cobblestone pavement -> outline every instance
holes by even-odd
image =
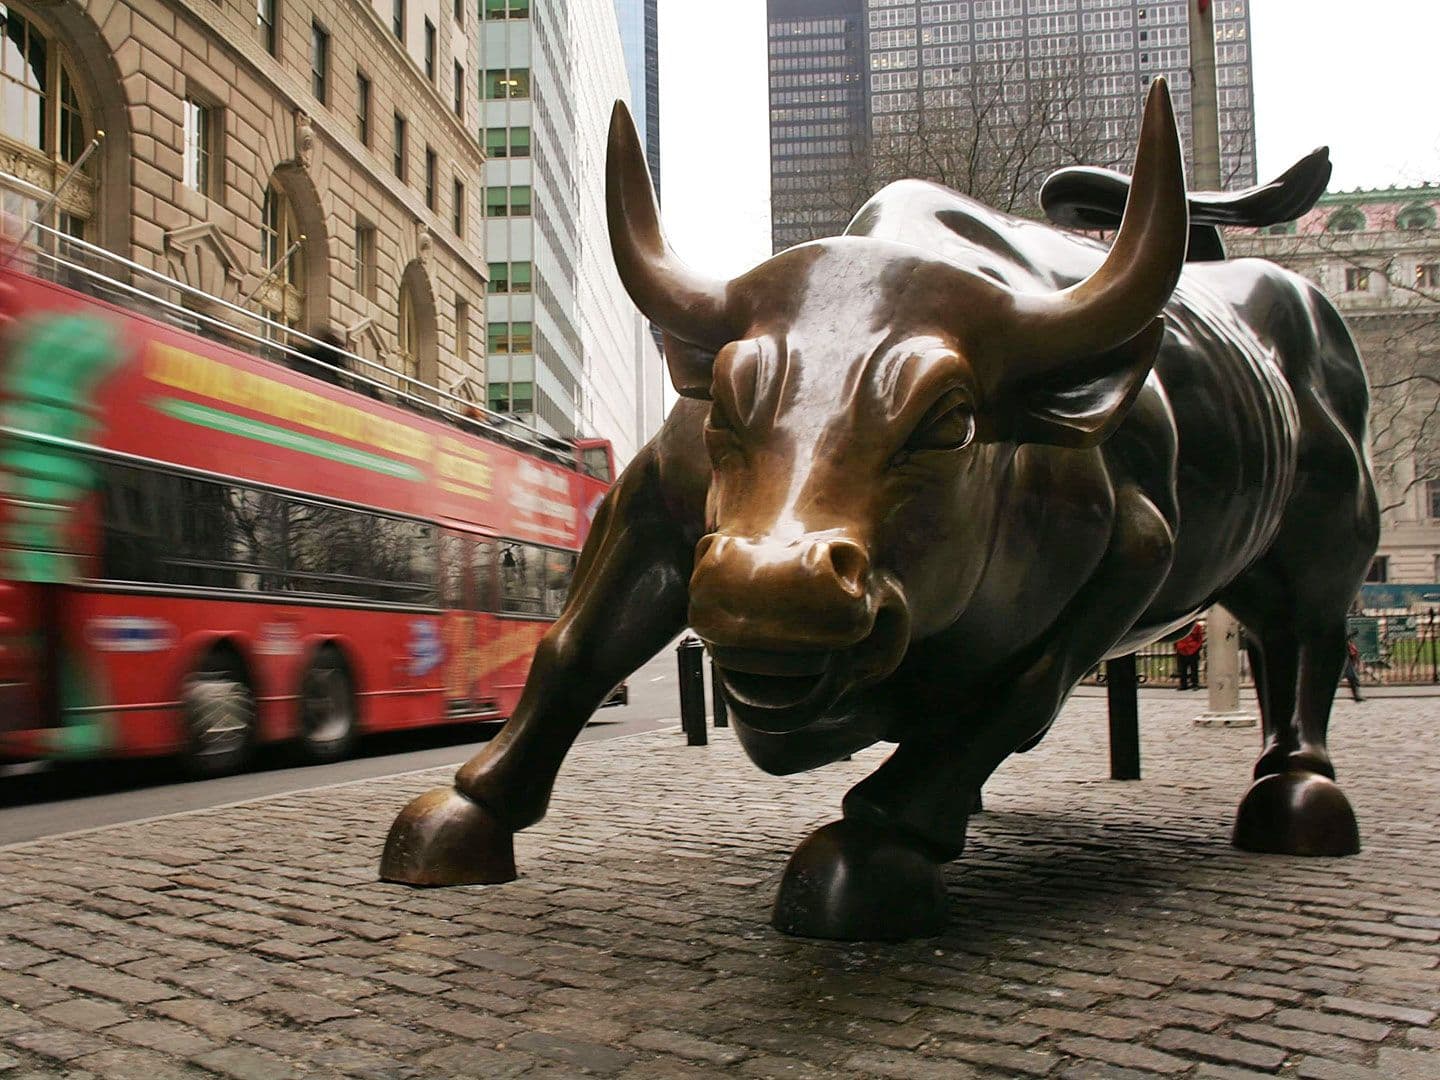
[[[1365,852],[1344,861],[1248,856],[1228,847],[1228,829],[1259,741],[1255,730],[1193,728],[1198,702],[1181,698],[1144,702],[1144,781],[1108,781],[1103,700],[1075,699],[1047,743],[1007,764],[991,783],[966,856],[949,871],[954,923],[945,937],[896,946],[806,942],[770,930],[768,908],[788,852],[812,828],[835,816],[844,790],[881,761],[880,748],[819,772],[781,779],[758,774],[724,731],[706,748],[687,748],[673,730],[578,748],[567,764],[548,820],[516,841],[522,880],[501,887],[413,891],[374,880],[386,826],[408,797],[448,778],[448,769],[375,780],[21,845],[0,851],[0,1074],[5,1076],[177,1077],[754,1077],[1232,1077],[1277,1073],[1321,1080],[1440,1077],[1440,779],[1440,702],[1396,699],[1336,703],[1335,759],[1361,822]]]

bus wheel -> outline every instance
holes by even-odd
[[[339,760],[348,755],[356,735],[356,709],[353,689],[343,660],[333,648],[325,648],[319,652],[305,674],[301,691],[301,750],[304,757],[314,763],[325,763]]]
[[[196,778],[216,777],[237,771],[248,757],[253,740],[255,724],[255,705],[248,687],[231,673],[223,671],[197,672],[187,681],[183,695],[188,742],[185,757],[186,770]]]

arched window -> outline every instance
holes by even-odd
[[[269,277],[259,291],[261,305],[267,317],[288,327],[302,329],[305,325],[305,269],[304,246],[298,243],[301,237],[289,199],[273,184],[267,187],[262,208],[261,235],[261,262]]]
[[[397,361],[400,372],[413,379],[419,377],[421,349],[419,320],[412,288],[407,283],[402,285],[399,297],[399,320],[397,340]],[[404,389],[413,393],[415,389],[407,384]]]
[[[1433,229],[1436,224],[1436,214],[1433,207],[1423,204],[1413,204],[1401,210],[1396,217],[1396,224],[1398,229],[1415,231]]]
[[[19,8],[0,2],[0,144],[15,161],[11,168],[26,184],[52,192],[73,163],[79,159],[92,132],[68,60],[58,43]],[[92,212],[94,189],[92,176],[83,174],[71,181],[59,204],[54,222],[44,222],[72,235],[84,236],[84,222]],[[33,189],[17,185],[4,189],[4,211],[28,218],[42,200]]]
[[[1362,212],[1353,208],[1343,208],[1335,212],[1329,219],[1326,226],[1327,231],[1336,232],[1363,231],[1366,225],[1366,219]]]

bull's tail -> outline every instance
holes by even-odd
[[[1236,192],[1191,192],[1188,197],[1191,228],[1188,261],[1219,261],[1225,257],[1219,226],[1262,227],[1295,220],[1311,209],[1325,190],[1332,172],[1327,146],[1316,149],[1272,181]],[[1049,176],[1040,191],[1040,203],[1049,220],[1061,226],[1085,229],[1115,229],[1120,225],[1131,182],[1129,176],[1112,170],[1083,166],[1060,169]]]

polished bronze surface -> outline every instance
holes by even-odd
[[[896,746],[884,764],[845,796],[842,817],[801,844],[784,876],[773,920],[786,933],[839,938],[899,938],[936,932],[946,915],[941,864],[960,855],[981,784],[1008,755],[1039,743],[1075,683],[1096,664],[1187,625],[1209,604],[1222,601],[1246,624],[1265,720],[1265,748],[1235,829],[1240,846],[1300,853],[1352,849],[1353,822],[1324,748],[1329,709],[1344,657],[1344,614],[1376,546],[1377,511],[1366,451],[1366,378],[1343,322],[1310,282],[1266,262],[1185,262],[1190,223],[1178,139],[1166,89],[1158,80],[1148,99],[1122,224],[1112,246],[999,213],[936,185],[904,180],[874,195],[843,235],[791,248],[732,281],[707,279],[682,265],[664,240],[637,136],[621,106],[612,121],[607,196],[617,268],[636,303],[666,334],[667,363],[682,400],[605,500],[583,553],[568,608],[541,644],[515,718],[445,789],[413,802],[394,824],[380,873],[407,883],[494,881],[513,832],[540,820],[567,749],[609,689],[689,625],[710,647],[739,741],[761,769],[782,774],[816,767],[883,740]]]

